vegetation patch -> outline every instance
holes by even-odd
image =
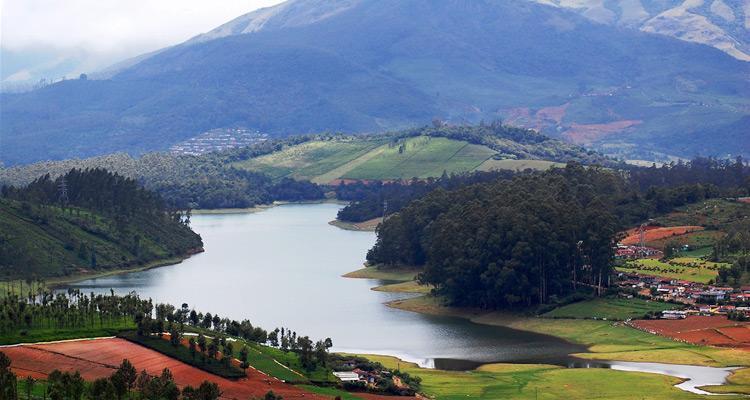
[[[600,319],[615,320],[625,320],[644,317],[647,313],[660,312],[666,310],[677,308],[677,305],[654,301],[645,300],[637,298],[596,298],[562,306],[542,315],[548,318]]]
[[[368,359],[378,362],[389,368],[397,368],[421,379],[422,392],[431,397],[439,400],[471,398],[482,399],[547,399],[600,398],[629,400],[635,398],[664,399],[694,399],[694,395],[672,387],[681,381],[677,378],[652,374],[618,371],[607,369],[570,369],[547,365],[490,364],[471,371],[448,371],[420,368],[415,364],[387,356],[365,355]],[[600,383],[607,382],[607,386]]]
[[[629,261],[623,265],[616,267],[617,270],[623,272],[633,272],[641,274],[663,277],[702,283],[707,283],[710,281],[715,280],[720,269],[725,267],[729,267],[731,264],[711,262],[699,258],[685,257],[679,257],[668,261],[664,261],[653,259],[642,259]]]
[[[396,281],[400,282],[413,281],[416,277],[420,270],[416,268],[403,266],[401,267],[386,268],[378,266],[370,266],[348,273],[342,276],[349,278],[374,279],[389,281]]]
[[[128,331],[118,334],[119,337],[153,350],[210,373],[230,379],[238,379],[246,376],[245,372],[241,369],[231,364],[227,364],[215,359],[206,361],[195,357],[187,347],[180,345],[174,345],[167,340],[157,337],[143,336],[134,331]]]
[[[392,142],[376,156],[347,172],[342,178],[353,179],[401,179],[439,177],[443,172],[452,173],[460,173],[474,170],[486,160],[496,153],[485,146],[469,144],[468,142],[439,137],[419,136]]]

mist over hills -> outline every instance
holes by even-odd
[[[125,151],[132,154],[165,149],[177,142],[217,127],[244,126],[277,136],[324,131],[369,132],[428,124],[434,117],[456,123],[473,123],[500,118],[511,124],[533,128],[552,136],[628,158],[706,155],[750,155],[747,124],[750,113],[750,65],[711,47],[597,22],[568,9],[521,0],[454,0],[432,1],[362,0],[308,1],[292,0],[275,7],[255,11],[184,43],[123,64],[108,80],[70,80],[24,94],[2,95],[0,159],[7,165]]]

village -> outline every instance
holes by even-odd
[[[617,286],[623,290],[621,294],[625,296],[631,296],[635,295],[657,301],[669,302],[684,305],[683,309],[663,311],[661,317],[665,319],[683,319],[690,315],[730,315],[734,318],[750,319],[750,285],[742,286],[738,288],[697,282],[642,273],[621,271],[617,276]],[[658,259],[664,256],[661,250],[644,246],[631,246],[619,244],[614,255],[619,260]]]

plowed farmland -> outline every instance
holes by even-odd
[[[284,383],[251,368],[247,370],[247,378],[233,381],[216,376],[203,371],[149,349],[137,345],[122,339],[102,339],[75,341],[47,344],[19,346],[2,348],[3,352],[11,358],[13,370],[21,377],[31,376],[42,380],[51,372],[56,369],[63,371],[79,371],[85,380],[92,380],[110,375],[125,357],[140,371],[145,369],[150,375],[159,375],[164,368],[169,368],[178,386],[183,387],[188,385],[197,386],[205,380],[217,383],[223,392],[222,399],[245,399],[262,396],[271,390],[287,399],[303,398],[308,399],[325,399],[329,397],[312,394],[292,385]]]
[[[675,236],[683,235],[687,233],[703,230],[704,228],[700,226],[675,226],[671,227],[647,227],[645,231],[645,241],[648,242],[659,240]],[[627,232],[627,235],[621,242],[626,245],[635,245],[639,243],[640,237],[637,229],[632,229]]]
[[[696,344],[729,347],[750,351],[750,323],[732,321],[723,316],[692,316],[681,320],[640,320],[632,322],[633,326],[642,330],[683,341]]]

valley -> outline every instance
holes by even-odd
[[[78,0],[64,4],[10,0],[0,4],[2,22],[0,92],[0,400],[410,400],[745,399],[750,395],[750,0],[223,0],[221,4],[188,0]]]

